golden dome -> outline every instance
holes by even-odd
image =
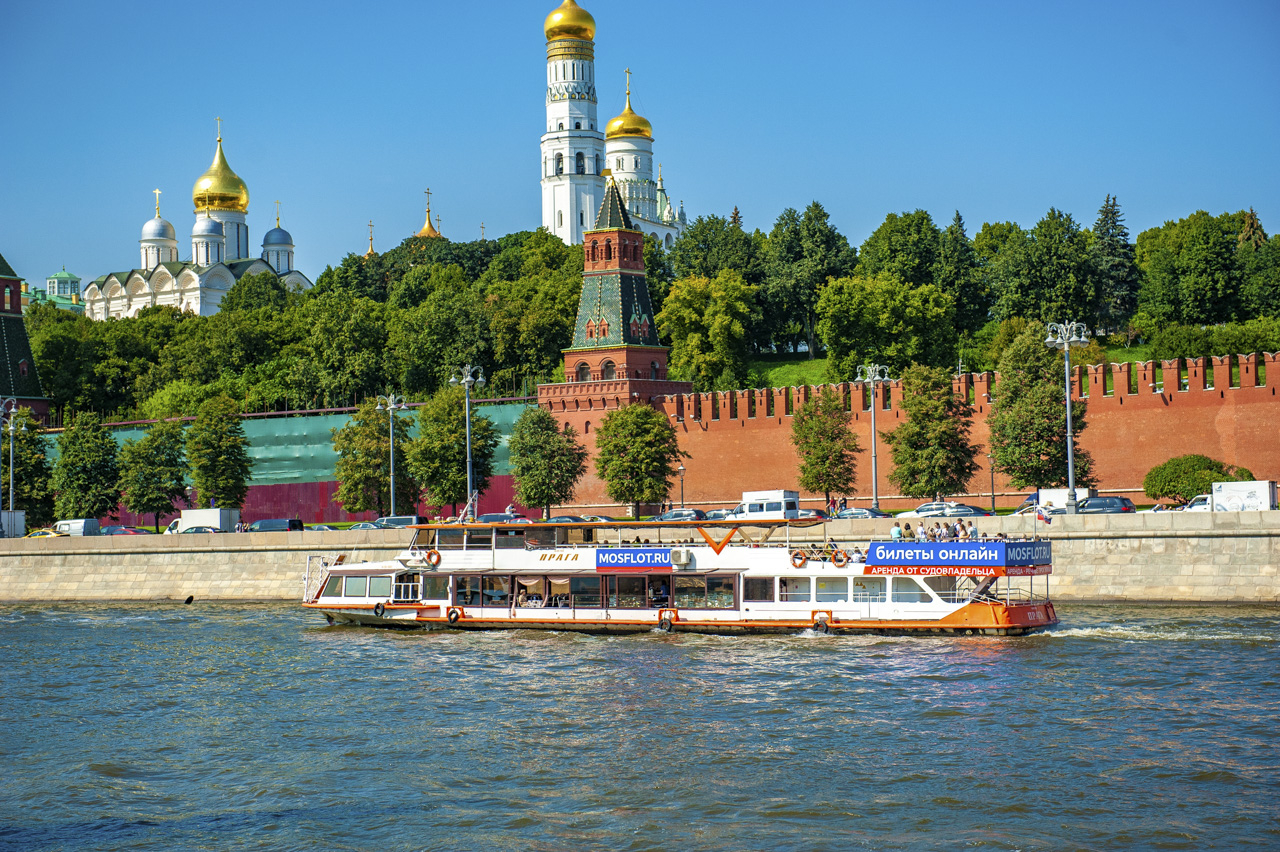
[[[197,209],[210,209],[227,210],[247,213],[249,198],[247,187],[243,180],[231,170],[224,156],[221,137],[219,135],[215,155],[212,165],[195,183],[192,195],[193,203]]]
[[[630,101],[630,95],[628,90],[624,111],[618,116],[610,120],[606,126],[605,133],[607,139],[632,136],[653,139],[652,126],[648,120],[633,111]]]
[[[414,235],[420,238],[439,238],[443,236],[432,223],[429,206],[426,211],[426,222],[422,229]]]
[[[578,39],[588,41],[593,40],[596,26],[593,16],[572,0],[565,0],[562,4],[550,13],[545,20],[544,31],[548,41],[564,38]]]

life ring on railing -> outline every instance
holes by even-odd
[[[848,553],[840,549],[835,549],[831,555],[830,560],[834,567],[841,568],[845,567],[849,561],[849,557]]]
[[[791,551],[790,560],[793,567],[798,569],[803,567],[807,564],[808,558],[804,551],[799,549]]]
[[[384,603],[380,602],[374,605],[374,613],[376,617],[381,618],[384,616],[385,608]]]
[[[455,607],[456,608],[450,608],[447,613],[447,619],[450,624],[456,624],[461,617],[462,613],[460,609]]]
[[[431,548],[425,555],[426,562],[432,567],[438,567],[441,561],[441,554],[436,550]]]

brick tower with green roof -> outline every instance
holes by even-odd
[[[634,402],[648,402],[656,396],[691,392],[691,383],[667,379],[668,348],[660,345],[646,280],[643,256],[644,234],[634,227],[616,186],[610,179],[593,228],[584,233],[584,275],[572,345],[563,351],[566,383],[539,386],[539,404],[556,414],[618,407]]]
[[[48,403],[42,392],[22,315],[22,281],[1,255],[0,258],[0,400],[15,399],[17,406],[30,408],[37,417],[43,419],[48,416]]]

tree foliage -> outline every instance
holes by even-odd
[[[567,423],[562,430],[553,416],[544,409],[534,406],[524,410],[516,421],[508,445],[511,464],[516,486],[516,498],[521,505],[542,507],[544,519],[550,516],[550,507],[571,501],[577,484],[586,470],[588,451],[578,440],[576,431]]]
[[[994,390],[992,408],[988,418],[995,469],[1009,477],[1014,488],[1065,486],[1069,483],[1063,357],[1044,344],[1045,326],[1033,323],[1007,347],[999,364],[1000,378]],[[1078,447],[1078,435],[1085,427],[1085,401],[1072,400],[1072,419],[1076,486],[1094,485],[1092,457]]]
[[[52,486],[55,493],[55,512],[60,519],[83,518],[114,518],[117,514],[120,498],[118,483],[118,444],[97,413],[81,412],[58,438],[59,454],[52,480]]]
[[[1173,458],[1152,468],[1144,477],[1143,486],[1146,495],[1155,500],[1172,499],[1182,506],[1200,494],[1210,493],[1213,482],[1250,481],[1256,477],[1246,468],[1230,465],[1196,453]]]
[[[465,399],[463,387],[446,385],[418,410],[418,438],[411,443],[408,452],[408,467],[424,491],[430,505],[451,505],[456,515],[459,505],[467,502],[467,459]],[[473,403],[471,410],[471,436],[473,487],[479,493],[486,491],[493,474],[494,458],[500,436],[491,421],[479,412],[479,407]]]
[[[873,362],[886,365],[895,373],[914,363],[941,366],[951,363],[955,353],[956,337],[954,329],[955,307],[952,298],[931,283],[911,287],[885,273],[875,278],[854,277],[834,280],[824,288],[818,307],[819,322],[817,330],[828,350],[827,377],[833,381],[852,381],[858,366]]]
[[[816,336],[817,308],[820,295],[828,280],[851,274],[855,265],[857,253],[831,224],[827,211],[815,200],[800,214],[789,208],[778,217],[765,245],[765,279],[759,294],[761,305],[756,344],[758,350],[787,347],[795,349],[797,341],[802,341],[811,360],[818,349]]]
[[[679,447],[675,430],[664,414],[642,403],[622,407],[610,413],[602,420],[596,435],[596,473],[605,482],[608,495],[615,501],[632,505],[634,514],[639,517],[639,503],[660,503],[668,498],[673,478],[681,458],[688,456]]]
[[[891,448],[894,468],[888,479],[905,495],[922,498],[964,493],[978,466],[975,460],[977,447],[970,441],[973,411],[966,401],[954,392],[950,370],[916,365],[904,370],[901,377],[903,394],[902,407],[909,418],[891,432],[881,434]]]
[[[662,312],[655,317],[661,333],[671,341],[670,373],[673,378],[691,381],[697,391],[723,390],[741,387],[746,380],[748,369],[747,327],[755,288],[746,284],[740,274],[732,270],[723,270],[713,279],[695,277],[678,279],[672,286]]]
[[[845,408],[840,396],[828,387],[823,387],[818,395],[803,404],[793,417],[791,441],[800,459],[798,480],[801,488],[812,493],[822,493],[828,503],[833,493],[844,495],[855,493],[856,469],[856,455],[860,451],[856,437],[849,428],[853,417]]]
[[[346,425],[331,430],[333,447],[338,456],[334,474],[340,485],[334,497],[349,513],[376,511],[379,516],[391,514],[391,430],[395,429],[395,509],[415,513],[419,487],[407,463],[410,440],[411,416],[390,416],[387,412],[377,410],[375,400],[368,400],[357,408]]]
[[[185,426],[180,420],[154,423],[141,440],[124,442],[119,451],[119,488],[123,505],[136,514],[153,516],[155,531],[159,532],[161,516],[173,513],[176,504],[187,507],[186,482]]]
[[[10,479],[10,450],[7,417],[0,435],[0,504],[6,509],[10,508],[10,484],[12,481],[13,509],[26,512],[26,522],[29,529],[51,525],[54,520],[54,496],[51,487],[52,474],[48,458],[48,439],[28,407],[13,412],[14,431],[12,437],[13,475]]]
[[[197,494],[196,505],[225,508],[242,508],[246,497],[252,464],[248,451],[249,441],[245,435],[238,403],[229,397],[220,395],[211,398],[200,405],[194,420],[187,432],[186,451],[192,481]]]

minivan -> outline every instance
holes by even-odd
[[[72,536],[95,536],[101,533],[99,520],[92,519],[77,519],[58,521],[53,528],[55,532],[61,533]]]
[[[375,523],[385,526],[405,527],[412,525],[426,524],[430,523],[430,519],[420,516],[413,515],[407,516],[401,515],[378,518]]]
[[[247,529],[248,532],[304,531],[304,526],[300,519],[294,518],[292,519],[273,519],[259,520],[250,524]]]

